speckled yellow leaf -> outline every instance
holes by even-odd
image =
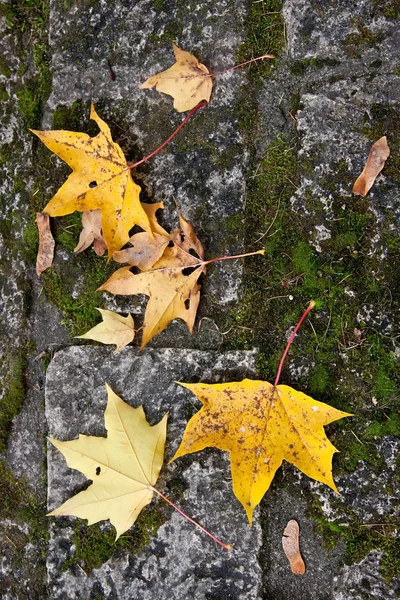
[[[190,53],[182,50],[172,42],[176,62],[172,67],[153,76],[140,85],[140,88],[155,88],[159,91],[174,97],[174,108],[179,112],[189,111],[197,105],[200,101],[204,100],[209,101],[212,90],[212,81],[207,68],[202,64]]]
[[[117,538],[132,526],[144,506],[150,503],[153,495],[153,487],[157,480],[163,462],[166,434],[167,414],[157,425],[151,426],[147,422],[142,406],[134,409],[121,399],[107,386],[108,401],[104,416],[107,438],[82,435],[77,439],[65,442],[50,439],[51,443],[63,454],[69,467],[80,471],[93,482],[88,488],[69,499],[61,506],[49,513],[49,516],[74,516],[87,519],[89,525],[108,518],[116,529]]]
[[[33,131],[45,145],[69,165],[73,171],[65,182],[43,210],[51,216],[60,216],[69,214],[75,211],[101,210],[103,235],[111,258],[113,251],[119,250],[129,239],[129,231],[134,225],[138,225],[152,236],[152,232],[148,217],[139,200],[140,187],[133,181],[130,170],[126,169],[127,165],[125,157],[119,145],[113,142],[109,127],[97,114],[92,104],[90,116],[100,128],[100,132],[93,138],[84,133],[64,131]]]
[[[230,456],[234,493],[244,507],[251,525],[253,512],[268,489],[277,470],[285,460],[293,464],[310,477],[326,484],[337,492],[332,476],[332,457],[336,450],[325,434],[324,426],[336,420],[351,415],[331,407],[285,385],[274,386],[270,383],[245,379],[241,382],[211,385],[203,384],[180,384],[191,390],[203,404],[202,408],[188,423],[180,446],[173,459],[211,446],[230,452]]]
[[[133,341],[135,335],[134,322],[132,316],[129,314],[126,318],[112,311],[98,308],[97,309],[102,315],[103,321],[84,334],[76,337],[78,338],[94,340],[104,344],[115,344],[116,348],[115,353],[117,353],[128,344]]]

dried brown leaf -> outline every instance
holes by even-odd
[[[353,187],[353,193],[364,196],[366,195],[374,183],[376,178],[383,168],[387,159],[391,153],[388,145],[386,136],[382,136],[378,141],[373,144],[366,164],[361,174],[356,181]]]
[[[126,249],[114,252],[113,259],[118,263],[128,263],[129,265],[138,267],[140,270],[145,271],[151,268],[161,257],[170,241],[170,236],[162,235],[154,233],[154,240],[145,232],[139,232],[131,237],[129,242],[132,246]]]
[[[36,221],[39,234],[39,245],[36,264],[36,272],[38,276],[52,265],[54,257],[55,242],[50,229],[50,219],[49,214],[37,212],[36,215]]]
[[[290,520],[287,524],[283,533],[282,542],[283,549],[287,558],[288,558],[292,572],[297,575],[303,575],[305,572],[305,565],[300,552],[299,543],[299,526],[296,520]]]
[[[93,243],[95,252],[98,256],[102,256],[107,248],[107,246],[101,232],[102,222],[101,209],[94,209],[96,210],[84,211],[82,214],[82,224],[83,228],[81,232],[78,244],[74,250],[75,253],[79,253],[84,251]]]

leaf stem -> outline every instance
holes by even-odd
[[[264,55],[260,56],[246,61],[218,72],[211,73],[207,76],[213,77],[217,76],[222,75],[228,72],[246,65],[265,58],[271,58],[272,60],[276,56],[268,54]]]
[[[202,261],[203,263],[208,265],[209,264],[220,261],[228,260],[232,260],[236,259],[255,255],[260,254],[265,254],[265,250],[263,249],[261,250],[255,251],[253,252],[236,255],[229,256],[219,257],[205,261]]]
[[[274,388],[278,385],[284,361],[297,332],[302,324],[304,320],[312,309],[313,309],[315,305],[315,301],[312,300],[303,314],[300,319],[293,331],[288,341],[284,352],[280,361],[276,377],[274,384]]]
[[[149,486],[152,491],[159,495],[162,499],[168,503],[176,510],[186,519],[200,529],[204,533],[211,537],[214,541],[227,550],[231,550],[231,545],[225,544],[208,531],[202,526],[190,517],[185,513],[177,506],[170,500],[159,491],[155,487]]]
[[[168,138],[167,140],[162,143],[159,147],[144,158],[137,162],[133,164],[128,166],[125,170],[130,170],[145,162],[151,158],[164,148],[177,134],[180,130],[190,119],[200,108],[207,106],[208,103],[204,100],[197,104],[185,118],[175,130]]]

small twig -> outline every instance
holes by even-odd
[[[361,445],[365,445],[358,437],[354,432],[355,431],[351,430],[350,431],[356,439]]]

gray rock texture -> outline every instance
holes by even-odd
[[[398,0],[264,0],[258,1],[106,0],[22,0],[0,3],[0,485],[0,592],[4,600],[139,600],[164,598],[218,600],[385,600],[400,597],[399,363],[400,281],[398,268],[400,209],[400,8]],[[341,452],[333,458],[333,472],[340,496],[284,463],[256,512],[252,530],[248,526],[243,509],[232,494],[228,456],[212,448],[164,466],[158,488],[234,549],[224,551],[158,499],[145,508],[136,525],[115,544],[113,529],[107,521],[89,528],[80,519],[45,518],[47,512],[87,485],[83,476],[66,468],[63,457],[44,441],[48,433],[58,439],[72,439],[80,433],[104,436],[105,381],[132,406],[142,403],[151,424],[170,411],[166,462],[173,455],[187,421],[199,407],[198,401],[175,381],[233,381],[248,376],[273,380],[284,345],[311,296],[318,305],[303,326],[288,355],[281,381],[355,416],[328,426],[327,434]],[[266,247],[266,257],[212,264],[201,281],[202,297],[193,335],[176,319],[141,352],[131,346],[115,356],[112,350],[72,339],[96,324],[96,306],[133,314],[138,328],[143,320],[146,297],[120,297],[95,291],[116,268],[89,250],[78,256],[73,253],[81,225],[77,215],[52,220],[57,246],[53,268],[40,278],[35,275],[37,240],[34,219],[69,175],[68,167],[37,142],[27,130],[56,128],[98,133],[88,118],[91,100],[132,164],[157,148],[184,119],[172,109],[172,99],[153,90],[140,90],[137,84],[173,63],[171,41],[190,51],[214,73],[268,51],[277,58],[215,77],[211,105],[200,110],[168,146],[133,172],[144,202],[165,202],[158,219],[169,230],[177,225],[176,205],[193,224],[209,258]],[[352,185],[364,166],[372,143],[386,134],[392,154],[366,199],[352,194]],[[308,569],[303,577],[293,576],[281,548],[281,533],[291,517],[299,520],[301,549]]]
[[[77,564],[65,569],[66,562],[74,553],[72,538],[73,531],[65,518],[52,523],[47,563],[50,597],[56,599],[90,597],[94,591],[106,598],[159,598],[167,596],[176,599],[195,597],[204,600],[212,594],[219,597],[223,594],[255,600],[260,596],[261,570],[257,558],[261,543],[260,523],[249,529],[245,512],[232,494],[228,456],[218,451],[205,453],[200,462],[189,457],[164,467],[158,488],[221,539],[233,545],[233,551],[224,550],[180,516],[168,510],[168,519],[143,551],[133,557],[124,551],[87,575]],[[174,454],[186,423],[187,412],[199,408],[200,404],[192,394],[178,385],[176,381],[197,380],[207,382],[221,382],[255,375],[255,352],[233,352],[225,354],[210,352],[170,349],[138,351],[126,348],[117,357],[108,349],[73,347],[56,354],[47,372],[46,385],[46,414],[50,436],[59,439],[74,439],[80,432],[89,435],[104,435],[103,416],[106,403],[105,381],[132,406],[143,405],[150,424],[158,422],[165,413],[169,412],[166,461]],[[48,450],[48,507],[53,510],[76,491],[86,478],[67,468],[61,454],[50,446]],[[180,500],[173,498],[168,490],[168,480],[179,478],[184,491]]]

